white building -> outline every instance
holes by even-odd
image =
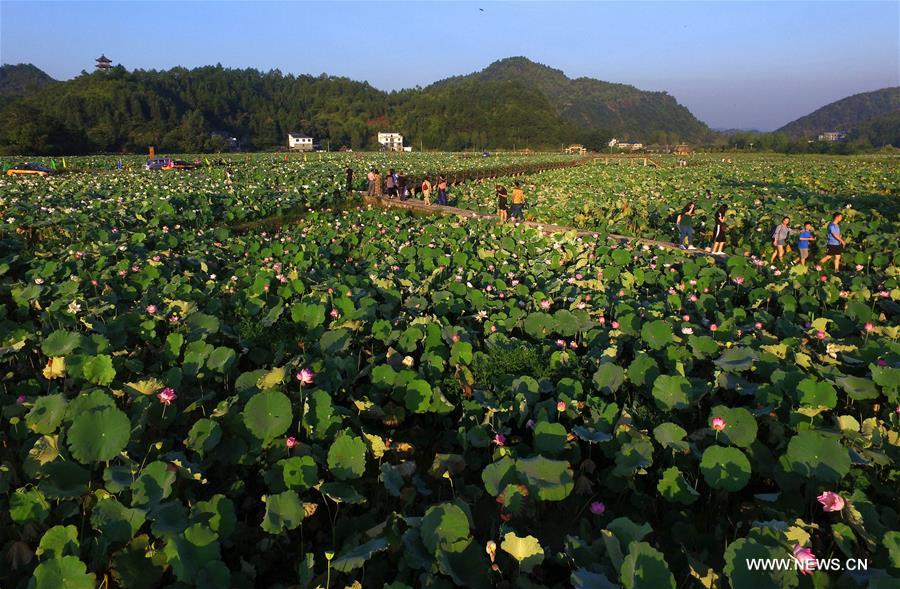
[[[296,132],[290,132],[288,135],[288,143],[291,151],[313,151],[313,138]]]
[[[846,134],[837,130],[832,132],[826,132],[819,135],[818,138],[819,141],[835,142],[842,141],[846,138]]]
[[[404,151],[403,142],[403,137],[401,134],[392,132],[378,132],[377,140],[383,151]]]

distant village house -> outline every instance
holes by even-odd
[[[392,132],[379,132],[377,136],[377,141],[382,151],[405,151],[403,144],[404,139],[401,134]]]
[[[288,139],[289,149],[292,151],[313,151],[313,138],[300,133],[292,132],[288,134]]]
[[[837,142],[842,141],[846,139],[846,133],[838,131],[832,131],[823,133],[818,136],[819,141],[833,142]]]
[[[573,144],[565,148],[565,154],[583,155],[587,153],[587,149],[583,145],[577,144]]]
[[[688,155],[692,153],[691,148],[687,144],[683,143],[679,143],[674,150],[674,154],[679,155]]]

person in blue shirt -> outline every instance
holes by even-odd
[[[805,267],[807,259],[809,255],[810,247],[810,242],[816,239],[812,233],[812,224],[809,220],[804,223],[804,229],[800,232],[798,240],[798,247],[800,258],[799,264]]]
[[[819,264],[824,264],[830,259],[834,258],[834,271],[838,272],[842,255],[844,250],[845,242],[842,236],[839,224],[843,218],[842,214],[839,212],[834,214],[832,222],[828,226],[827,230],[826,255],[820,260]]]

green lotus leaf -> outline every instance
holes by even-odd
[[[495,497],[507,486],[505,485],[516,482],[515,462],[511,457],[505,456],[499,460],[486,466],[482,471],[482,479],[489,494]]]
[[[223,434],[221,426],[215,421],[207,418],[201,418],[194,423],[188,433],[188,437],[185,441],[185,446],[201,454],[211,451],[221,440]]]
[[[556,455],[565,449],[567,441],[567,432],[564,426],[559,423],[553,423],[542,421],[537,423],[534,429],[534,438],[535,450],[542,454]]]
[[[750,369],[758,358],[759,354],[750,348],[742,347],[735,347],[725,350],[722,354],[714,363],[720,368],[728,372],[742,372]]]
[[[318,468],[314,460],[311,456],[296,456],[278,461],[278,465],[281,469],[284,484],[289,490],[301,491],[315,486],[319,480]]]
[[[652,394],[656,402],[657,406],[666,411],[687,409],[690,405],[691,401],[691,386],[688,380],[682,376],[678,375],[663,375],[656,377],[653,385]]]
[[[44,465],[40,472],[45,476],[38,484],[39,488],[48,498],[59,499],[79,497],[86,492],[91,481],[91,472],[71,460],[56,460]]]
[[[666,422],[654,428],[654,438],[665,448],[671,448],[676,451],[681,452],[688,450],[688,444],[684,439],[688,433],[683,428],[674,423]]]
[[[847,394],[851,398],[858,401],[875,399],[879,397],[879,392],[876,387],[874,382],[870,379],[852,376],[843,376],[836,379],[835,381]]]
[[[320,336],[319,344],[323,354],[329,357],[338,355],[346,350],[349,346],[351,339],[351,332],[346,329],[334,329],[336,330],[327,331]]]
[[[829,382],[818,381],[811,377],[802,380],[796,387],[798,402],[802,405],[812,407],[825,407],[830,409],[835,407],[837,403],[837,394],[833,386]]]
[[[82,336],[78,333],[62,330],[58,330],[49,334],[41,343],[41,350],[47,357],[54,357],[65,356],[69,354],[79,347]]]
[[[185,529],[183,534],[176,534],[169,538],[163,550],[176,578],[183,583],[192,583],[203,568],[208,564],[219,559],[219,544],[217,534],[202,524],[194,524]]]
[[[524,537],[519,537],[513,532],[508,532],[504,536],[499,548],[514,557],[519,565],[519,570],[527,574],[531,572],[535,567],[540,566],[544,559],[544,550],[537,538],[529,535]]]
[[[126,414],[118,409],[106,408],[101,410],[83,412],[76,417],[68,431],[68,445],[73,457],[80,463],[85,464],[112,460],[123,450],[128,443],[131,432],[131,424]]]
[[[652,350],[660,350],[673,341],[674,337],[672,328],[670,324],[663,320],[655,320],[644,324],[641,328],[641,338]]]
[[[804,477],[811,477],[828,482],[835,482],[846,476],[850,469],[851,462],[848,450],[841,443],[839,437],[812,430],[808,430],[800,432],[789,440],[786,456],[787,461],[792,471]]]
[[[287,396],[282,391],[268,390],[255,394],[247,403],[243,412],[243,420],[246,427],[253,435],[262,440],[267,444],[287,431],[293,419],[291,403]]]
[[[471,536],[469,520],[467,514],[457,505],[453,503],[442,503],[431,507],[426,511],[420,525],[421,539],[425,546],[432,554],[436,554],[439,550],[453,552],[464,550]]]
[[[792,557],[786,548],[777,548],[750,538],[741,538],[728,545],[725,552],[725,566],[723,570],[734,589],[791,589],[798,586],[798,572],[791,568],[775,571],[751,570],[746,563],[751,559],[786,559]]]
[[[236,359],[236,353],[230,348],[221,346],[214,349],[207,359],[206,364],[209,369],[222,373],[227,372],[233,365]]]
[[[35,402],[31,410],[26,417],[26,423],[29,429],[34,432],[40,434],[50,434],[56,431],[62,421],[66,411],[67,403],[65,396],[61,393],[39,397]]]
[[[33,589],[95,589],[96,578],[94,574],[86,572],[86,566],[77,556],[65,556],[58,558],[52,558],[39,564],[33,574]]]
[[[539,455],[531,458],[517,459],[515,468],[522,480],[529,488],[532,494],[545,501],[560,501],[566,498],[574,488],[573,472],[568,462],[563,460],[552,460]]]
[[[102,534],[104,538],[110,542],[127,542],[132,539],[146,521],[146,511],[135,508],[125,508],[114,496],[101,500],[92,508],[90,521],[92,526]]]
[[[524,324],[524,330],[528,335],[537,340],[542,340],[555,330],[556,323],[551,315],[541,312],[532,312],[526,318]]]
[[[47,530],[41,538],[39,545],[35,553],[42,560],[57,558],[69,555],[77,556],[80,548],[78,529],[74,525],[62,526],[58,525]]]
[[[680,470],[676,467],[670,467],[664,471],[657,486],[658,491],[667,501],[689,505],[693,504],[699,498],[699,494],[694,487],[687,482]]]
[[[326,316],[326,310],[324,305],[316,304],[295,303],[290,309],[292,321],[296,323],[301,323],[306,330],[312,330],[324,324]]]
[[[610,434],[589,429],[583,426],[576,426],[572,428],[572,433],[581,440],[591,443],[601,443],[609,441],[614,437]]]
[[[751,472],[751,465],[745,454],[737,448],[717,446],[710,446],[703,453],[700,464],[700,469],[707,484],[714,489],[722,489],[733,492],[744,488],[750,480]]]
[[[112,362],[112,358],[107,355],[97,355],[89,358],[84,364],[82,368],[82,373],[85,379],[95,384],[103,386],[110,384],[115,378],[116,372]]]
[[[327,461],[330,472],[339,480],[348,480],[361,477],[365,473],[366,461],[366,445],[362,439],[344,430],[337,436],[329,449]]]
[[[278,534],[286,530],[292,530],[298,527],[305,517],[304,503],[300,499],[296,491],[289,490],[278,494],[265,496],[266,511],[261,526],[265,531],[271,534]]]
[[[748,449],[756,439],[758,427],[755,417],[746,408],[730,408],[720,405],[712,408],[709,413],[710,421],[715,417],[719,417],[725,420],[726,424],[723,430],[718,433],[718,440]]]
[[[625,377],[625,373],[624,369],[617,365],[610,363],[602,363],[593,376],[593,384],[599,391],[607,393],[615,393],[621,386],[624,382]]]
[[[331,564],[332,568],[340,572],[348,573],[363,566],[374,554],[385,551],[389,546],[388,540],[381,538],[377,538],[351,549],[346,551],[335,557]]]
[[[155,461],[148,464],[141,470],[140,474],[131,486],[132,492],[132,498],[131,505],[136,506],[149,506],[154,507],[171,494],[175,478],[175,474],[166,462]]]
[[[672,589],[676,587],[675,580],[662,553],[658,551],[646,542],[633,542],[629,545],[628,553],[625,557],[620,570],[620,580],[626,589],[663,589],[668,588]]]
[[[630,382],[637,386],[642,386],[653,382],[659,374],[658,364],[650,355],[645,352],[638,352],[628,368],[628,378]]]
[[[464,341],[456,341],[451,348],[450,363],[452,365],[464,364],[468,365],[472,363],[473,357],[472,344]]]
[[[223,540],[231,536],[235,529],[237,523],[237,519],[233,502],[222,494],[216,494],[206,501],[199,501],[192,506],[190,515],[191,523],[200,523],[205,525]]]

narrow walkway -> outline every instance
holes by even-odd
[[[369,205],[393,208],[400,208],[412,211],[446,215],[454,215],[466,218],[496,220],[498,215],[482,213],[457,207],[432,204],[429,205],[418,199],[409,199],[405,201],[374,196],[370,196],[363,192],[359,192],[361,198]],[[669,249],[676,249],[688,255],[695,255],[712,256],[712,254],[701,249],[689,250],[683,250],[675,243],[636,237],[614,234],[606,234],[607,239],[620,243],[634,242]],[[600,238],[600,232],[534,221],[524,221],[523,224],[536,229],[547,235],[557,233],[575,232],[579,236],[585,236],[595,238]]]

